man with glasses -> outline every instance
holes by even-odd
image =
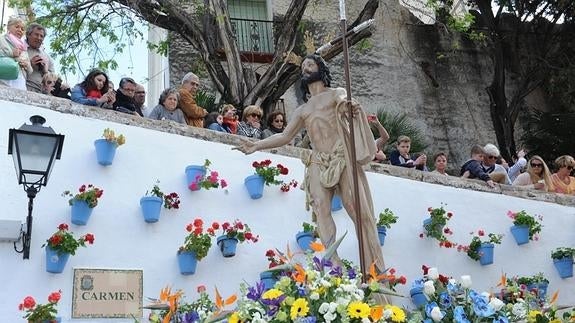
[[[208,114],[207,110],[197,105],[195,98],[197,91],[200,86],[200,81],[198,76],[191,72],[188,72],[183,78],[181,82],[181,87],[179,91],[180,97],[178,106],[185,115],[186,123],[191,126],[196,127],[203,128],[204,117]]]
[[[484,172],[489,174],[493,181],[498,183],[503,184],[511,185],[511,181],[509,177],[506,169],[501,165],[496,163],[496,162],[500,155],[499,149],[494,145],[489,143],[483,147],[484,152],[484,156],[483,160],[481,164]]]
[[[142,114],[137,112],[136,107],[134,101],[134,96],[136,91],[136,87],[137,83],[131,78],[125,77],[120,80],[120,81],[118,90],[116,94],[116,100],[113,105],[115,110],[120,112],[142,116]]]

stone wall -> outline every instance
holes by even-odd
[[[129,125],[190,137],[207,141],[212,141],[234,146],[241,144],[241,137],[200,128],[196,128],[178,124],[142,118],[109,110],[80,105],[71,101],[35,93],[12,89],[0,86],[0,100],[25,104],[83,117]],[[491,189],[482,182],[477,180],[464,179],[456,177],[446,176],[388,165],[375,163],[370,165],[368,171],[416,181],[465,189],[505,195],[571,206],[575,206],[575,196],[569,196],[561,194],[546,193],[529,190],[523,188],[504,185],[498,185],[495,189]],[[309,154],[309,150],[287,146],[268,151],[272,153],[290,157],[298,157]],[[13,127],[20,127],[18,123]]]

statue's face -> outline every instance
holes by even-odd
[[[314,60],[309,58],[307,58],[302,62],[301,66],[302,76],[307,77],[311,76],[312,74],[317,72],[319,71],[319,67],[318,66]]]

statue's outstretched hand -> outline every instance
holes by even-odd
[[[245,139],[243,139],[241,144],[232,148],[232,150],[238,150],[242,152],[247,155],[247,154],[251,154],[256,151],[255,142]]]

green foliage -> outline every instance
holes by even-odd
[[[159,54],[166,57],[168,56],[169,48],[169,44],[171,40],[168,36],[166,39],[157,43],[155,43],[147,42],[147,46],[150,51],[154,51]]]
[[[517,279],[517,283],[520,284],[529,285],[539,283],[549,283],[549,280],[544,276],[545,275],[541,272],[537,274],[532,276],[528,276],[518,277]]]
[[[94,234],[89,233],[77,239],[73,235],[72,233],[68,231],[69,228],[67,224],[63,223],[58,226],[58,230],[50,237],[42,247],[48,246],[59,254],[66,254],[75,255],[76,250],[80,247],[86,247],[86,242],[93,245],[94,239]]]
[[[479,261],[481,257],[479,250],[482,244],[487,243],[496,244],[500,244],[502,239],[503,235],[499,234],[489,233],[486,240],[483,240],[484,235],[483,230],[479,230],[477,235],[474,235],[470,244],[467,249],[467,254],[472,260]]]
[[[69,191],[64,191],[62,195],[68,197],[70,197],[69,201],[69,205],[73,205],[74,201],[85,201],[91,209],[92,208],[96,207],[98,203],[98,199],[103,195],[103,190],[100,189],[91,184],[86,185],[88,186],[84,185],[80,186],[77,194],[74,194]]]
[[[575,250],[574,248],[566,247],[559,247],[552,251],[551,256],[552,259],[560,259],[570,257],[574,257],[575,255]]]
[[[197,260],[203,259],[207,254],[212,244],[212,237],[215,236],[213,229],[210,227],[204,233],[203,225],[203,221],[197,217],[194,221],[186,226],[186,231],[190,232],[186,237],[183,245],[179,249],[178,253],[185,252],[194,252]]]
[[[215,102],[216,98],[215,95],[214,95],[203,90],[198,90],[196,93],[195,100],[198,106],[202,107],[208,111],[208,113],[213,112],[217,112],[219,111],[219,107]]]
[[[353,48],[357,49],[360,53],[365,54],[369,51],[374,47],[373,43],[369,38],[365,38],[361,40],[354,45]]]
[[[431,221],[425,224],[424,223],[425,234],[427,237],[431,237],[441,242],[448,241],[447,237],[444,234],[444,227],[452,216],[452,212],[447,212],[442,205],[440,208],[435,208],[429,207],[428,210],[430,217]]]
[[[421,152],[425,150],[427,146],[424,139],[425,138],[423,132],[409,120],[407,114],[401,113],[392,114],[382,109],[378,109],[377,116],[380,122],[387,131],[390,137],[383,150],[384,150],[386,154],[390,154],[396,147],[397,138],[401,135],[405,135],[411,138],[411,152]],[[379,135],[374,132],[374,136],[378,136]]]
[[[539,221],[543,220],[541,215],[537,216],[537,217],[529,215],[526,211],[522,210],[522,211],[515,213],[509,211],[508,215],[513,219],[513,224],[519,226],[524,225],[529,227],[529,237],[532,241],[535,235],[541,232],[542,226]]]
[[[391,228],[391,224],[395,224],[397,221],[398,217],[394,215],[393,210],[392,212],[389,208],[385,208],[384,211],[379,214],[377,225],[379,227],[385,227],[389,230]]]
[[[317,229],[315,225],[310,223],[305,222],[302,224],[303,232],[313,233],[312,234],[314,238],[319,238],[319,234]]]

